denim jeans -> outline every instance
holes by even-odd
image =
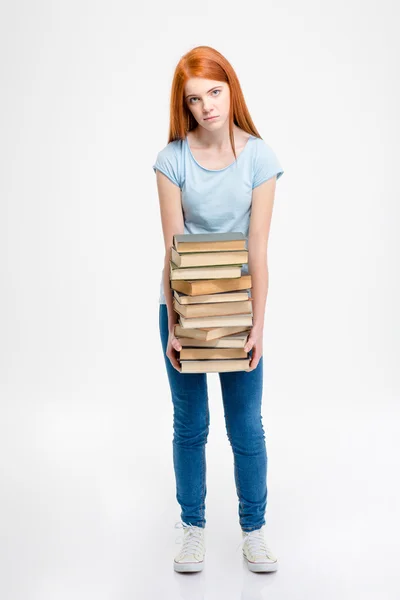
[[[256,369],[252,371],[223,372],[219,373],[223,401],[226,432],[233,451],[234,474],[238,503],[239,523],[243,531],[250,531],[261,528],[265,523],[265,514],[267,502],[267,455],[261,410],[263,383],[263,357],[261,357]],[[210,422],[206,373],[181,373],[174,368],[166,354],[168,338],[168,316],[166,304],[159,304],[159,323],[160,335],[173,404],[173,461],[176,483],[176,498],[181,508],[181,520],[188,524],[205,527],[206,469],[205,445],[207,441]]]

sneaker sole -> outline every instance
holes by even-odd
[[[204,566],[204,561],[192,563],[181,563],[174,561],[174,570],[178,572],[195,572],[202,571]]]
[[[243,557],[247,563],[249,570],[253,572],[273,572],[278,570],[278,561],[276,561],[272,563],[257,563],[249,561],[244,555]]]

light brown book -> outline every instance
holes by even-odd
[[[221,327],[199,328],[183,328],[178,322],[174,326],[174,335],[177,337],[183,337],[202,340],[208,341],[224,337],[232,334],[250,331],[248,326],[237,326]]]
[[[242,265],[248,263],[248,250],[234,251],[206,252],[178,253],[172,245],[171,250],[171,261],[178,267],[194,267],[209,266]]]
[[[241,269],[242,265],[233,265],[197,267],[177,267],[170,259],[170,280],[212,279],[233,278],[239,278],[241,275]]]
[[[180,361],[181,369],[181,373],[194,373],[221,372],[244,371],[249,370],[250,358],[238,359],[214,360],[184,360]]]
[[[173,299],[173,307],[176,312],[184,317],[188,318],[227,315],[247,314],[246,313],[252,314],[252,298],[242,302],[215,303],[184,305],[180,305],[174,297]]]
[[[182,348],[179,353],[181,360],[194,360],[225,359],[248,358],[248,353],[242,348],[187,348]]]
[[[177,234],[173,236],[173,243],[175,250],[181,253],[188,252],[202,252],[217,251],[244,250],[246,247],[246,238],[242,232],[227,232],[223,233],[188,234]]]
[[[179,324],[184,328],[195,328],[237,326],[252,326],[252,322],[253,318],[252,314],[241,314],[237,315],[226,315],[202,317],[186,318],[180,315],[179,318]]]
[[[213,279],[204,280],[182,281],[174,280],[170,281],[170,285],[171,289],[176,290],[191,296],[197,296],[207,294],[219,293],[229,291],[234,291],[248,289],[252,288],[251,275],[249,274],[245,274],[238,278],[224,279],[215,280]]]
[[[173,295],[179,304],[184,305],[203,303],[230,302],[244,301],[250,298],[249,291],[246,290],[242,291],[235,291],[212,294],[205,294],[198,296],[193,297],[182,293],[176,290],[173,290]]]
[[[242,333],[211,340],[199,340],[191,338],[179,337],[177,338],[182,347],[217,348],[244,348],[248,338],[248,333]]]

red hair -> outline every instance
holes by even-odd
[[[226,82],[230,89],[229,135],[233,152],[236,160],[233,132],[233,123],[248,133],[261,138],[252,120],[244,99],[238,78],[232,66],[223,55],[213,48],[208,46],[199,46],[192,49],[181,58],[175,69],[172,84],[170,104],[170,121],[168,143],[178,139],[184,139],[187,132],[195,128],[198,124],[184,101],[184,87],[187,80],[194,77]]]

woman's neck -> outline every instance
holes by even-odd
[[[215,132],[209,132],[199,125],[193,130],[189,132],[189,139],[191,146],[204,149],[214,149],[220,151],[224,151],[231,147],[231,143],[229,135],[229,124],[224,128]],[[240,140],[241,129],[233,124],[233,132],[235,144]]]

